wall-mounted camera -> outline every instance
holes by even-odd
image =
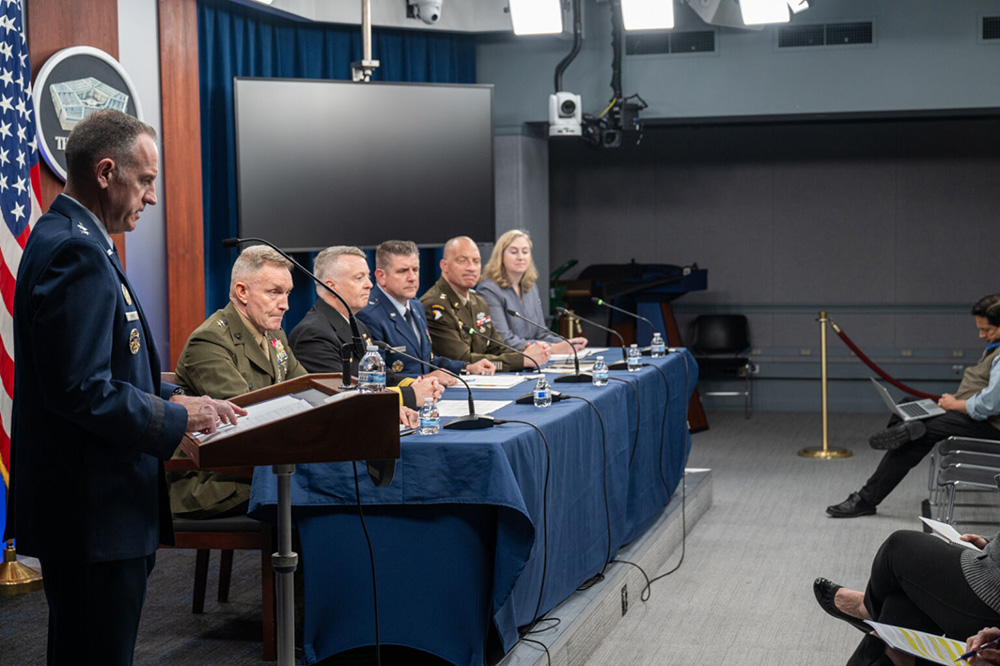
[[[576,136],[581,136],[582,130],[582,103],[580,95],[561,91],[549,96],[549,137]]]
[[[407,0],[407,18],[418,18],[428,24],[434,24],[438,22],[440,18],[442,8],[443,0]]]

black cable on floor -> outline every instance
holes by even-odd
[[[511,419],[494,419],[497,425],[508,423],[517,423],[529,426],[535,429],[542,439],[546,454],[546,466],[543,487],[543,559],[542,578],[535,610],[532,621],[528,626],[533,627],[539,620],[538,616],[542,600],[547,572],[547,497],[551,459],[550,449],[546,438],[540,428],[534,424],[527,421]]]
[[[547,646],[543,642],[532,639],[521,637],[520,641],[528,643],[533,643],[541,646],[545,653],[547,658],[547,662],[548,666],[551,666],[552,663],[550,654]]]
[[[377,594],[377,586],[375,565],[373,549],[365,521],[360,494],[359,479],[357,465],[357,461],[352,461],[356,493],[356,498],[358,511],[369,554],[371,568],[373,591],[373,603],[375,631],[375,650],[376,666],[381,666],[381,657],[380,634]]]

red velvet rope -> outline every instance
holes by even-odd
[[[941,397],[937,395],[933,395],[913,389],[907,386],[889,375],[879,367],[860,350],[839,326],[834,326],[834,330],[841,339],[856,356],[883,379],[899,389],[918,398],[925,398],[937,401]]]

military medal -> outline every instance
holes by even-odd
[[[398,373],[400,373],[403,369],[403,362],[399,360],[397,360],[393,363],[392,368],[393,372]]]
[[[486,329],[486,325],[491,322],[491,316],[483,312],[481,312],[476,315],[476,325],[481,333],[484,333]]]
[[[132,300],[129,292],[124,283],[122,283],[121,288],[123,295],[125,301],[127,305],[132,306]]]
[[[133,328],[130,333],[129,338],[129,347],[132,354],[134,355],[139,352],[140,346],[140,337],[139,333],[137,329]]]
[[[288,361],[288,355],[285,350],[281,341],[275,338],[271,340],[271,345],[275,348],[278,362],[280,366]]]

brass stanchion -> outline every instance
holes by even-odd
[[[18,562],[15,549],[12,540],[7,542],[3,556],[3,561],[0,565],[0,596],[12,596],[37,591],[43,589],[43,582],[42,575],[35,570]]]
[[[822,413],[822,447],[808,447],[799,451],[798,455],[802,457],[821,459],[833,459],[846,458],[852,456],[852,452],[848,449],[828,447],[828,416],[827,393],[827,332],[826,325],[828,320],[826,311],[820,311],[819,320],[821,327],[821,391]]]

